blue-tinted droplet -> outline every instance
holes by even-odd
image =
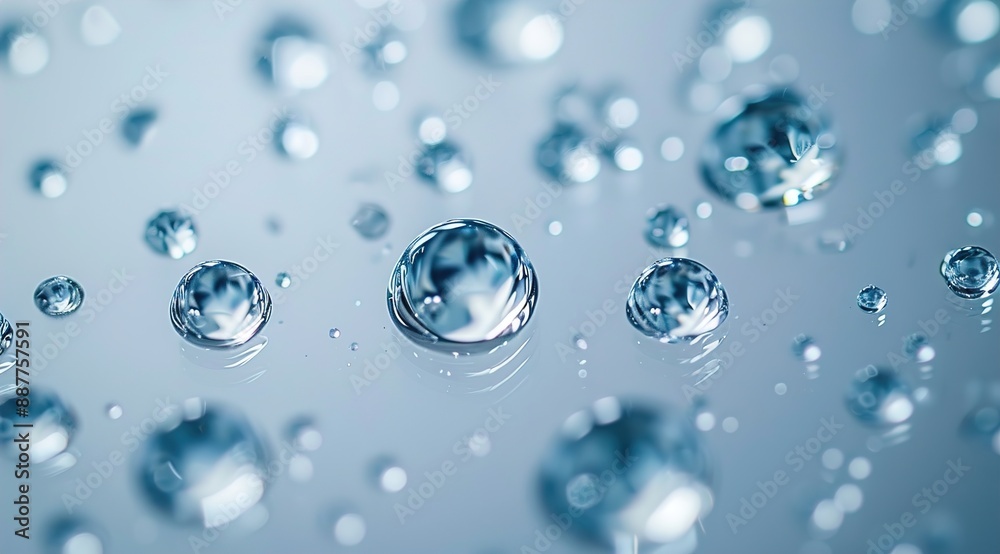
[[[290,274],[286,272],[279,272],[276,277],[275,281],[277,285],[281,288],[288,288],[291,284],[292,280]]]
[[[900,379],[897,373],[891,369],[870,366],[858,371],[853,381],[847,397],[847,409],[861,422],[874,425],[894,425],[908,420],[914,411],[914,403],[909,389]]]
[[[470,348],[476,345],[485,347],[522,329],[533,314],[538,292],[538,285],[533,267],[518,243],[506,232],[490,223],[473,219],[455,219],[436,225],[418,236],[404,251],[393,271],[388,292],[388,305],[394,324],[411,339],[445,348]]]
[[[175,259],[179,259],[193,252],[197,246],[198,240],[198,234],[192,216],[180,210],[162,210],[147,222],[145,238],[148,245],[155,251]]]
[[[689,259],[668,257],[660,260],[643,270],[632,286],[626,302],[626,315],[633,326],[645,335],[663,342],[673,343],[692,340],[719,327],[728,318],[729,308],[727,293],[713,272],[702,264]]]
[[[191,343],[207,347],[225,347],[242,345],[252,338],[267,324],[271,309],[271,298],[257,277],[241,265],[226,261],[215,260],[202,263],[191,269],[179,282],[171,300],[170,315],[175,331]]]
[[[996,290],[1000,281],[1000,270],[997,258],[985,249],[977,246],[967,246],[947,252],[940,266],[940,271],[951,291],[960,297],[974,299],[989,295]]]
[[[364,238],[370,240],[377,240],[383,237],[389,229],[390,223],[390,218],[384,209],[380,205],[369,203],[365,203],[360,206],[351,219],[351,226]]]
[[[457,146],[447,141],[443,141],[425,147],[417,163],[417,172],[426,180],[434,184],[443,192],[454,193],[460,192],[468,188],[473,183],[473,175],[470,164]]]
[[[647,216],[647,227],[646,238],[652,245],[667,248],[677,248],[685,246],[688,242],[690,236],[689,231],[689,223],[686,215],[677,208],[669,205],[662,205],[651,210]]]
[[[155,132],[155,124],[157,120],[157,113],[151,109],[140,109],[130,113],[125,119],[122,124],[122,133],[124,138],[131,146],[136,147],[142,146],[150,140]]]
[[[68,187],[68,178],[65,172],[54,162],[50,160],[42,160],[33,167],[31,172],[30,179],[32,186],[43,196],[47,198],[56,198],[62,196],[66,191]]]
[[[857,303],[860,309],[868,313],[878,313],[887,305],[887,294],[879,287],[870,284],[860,290],[857,297]]]
[[[55,393],[32,384],[28,397],[17,396],[15,387],[11,386],[0,392],[0,450],[11,460],[18,460],[20,452],[19,442],[15,442],[19,433],[25,432],[24,428],[16,428],[13,424],[31,424],[29,450],[31,464],[40,464],[49,461],[66,450],[74,439],[77,426],[77,419],[73,413]],[[28,398],[27,406],[19,406],[19,399]]]
[[[34,293],[34,301],[36,306],[43,314],[55,317],[68,315],[80,308],[84,300],[84,290],[75,280],[63,275],[47,278],[39,284]]]
[[[601,169],[601,162],[598,149],[594,141],[588,140],[587,136],[576,126],[569,124],[559,124],[538,146],[536,154],[536,160],[539,167],[554,179],[566,183],[582,183],[591,181],[598,175]]]
[[[563,41],[563,25],[555,14],[545,10],[544,3],[522,0],[464,0],[456,10],[454,23],[459,38],[473,53],[490,62],[506,65],[535,63],[549,59],[561,48]]]
[[[9,321],[0,312],[0,356],[2,356],[12,342],[14,333],[13,328]]]

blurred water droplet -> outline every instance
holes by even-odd
[[[610,156],[615,166],[620,170],[629,172],[638,170],[642,165],[644,160],[644,156],[642,152],[635,144],[623,140],[611,145],[607,152]]]
[[[31,464],[42,464],[56,461],[58,456],[64,453],[76,437],[77,419],[75,415],[59,396],[45,388],[32,384],[28,399],[30,403],[25,417],[19,414],[18,398],[24,398],[16,394],[16,389],[12,384],[0,390],[0,448],[5,456],[14,461],[18,460],[21,443],[15,441],[20,430],[13,425],[18,424],[31,424],[29,450]]]
[[[727,433],[735,433],[739,428],[739,421],[734,417],[725,417],[722,422],[722,426],[723,430]]]
[[[821,460],[824,467],[829,470],[837,470],[842,466],[844,459],[843,452],[836,448],[830,448],[822,453]]]
[[[550,235],[554,236],[558,236],[562,233],[563,229],[563,224],[559,221],[553,221],[549,223],[547,228]]]
[[[391,81],[381,81],[375,84],[372,94],[372,100],[376,109],[380,111],[390,111],[396,108],[400,101],[400,91],[397,85]]]
[[[696,416],[695,421],[695,425],[700,431],[707,432],[714,428],[716,423],[716,418],[711,412],[703,411]]]
[[[661,143],[660,152],[664,160],[671,162],[679,160],[683,156],[684,150],[684,143],[682,139],[678,137],[668,137]]]
[[[176,332],[187,341],[202,347],[230,347],[244,344],[258,334],[264,327],[269,319],[271,310],[271,298],[259,279],[244,267],[233,262],[214,260],[195,265],[179,282],[172,296],[170,307],[170,318]]]
[[[775,57],[769,64],[769,75],[776,84],[789,84],[795,81],[799,75],[799,64],[797,60],[793,55],[783,54]]]
[[[57,521],[46,533],[46,540],[51,546],[52,550],[45,549],[45,552],[51,552],[61,554],[105,554],[106,550],[106,536],[103,530],[90,522],[72,517],[68,517]]]
[[[418,123],[417,130],[418,139],[425,145],[435,145],[440,143],[447,138],[447,126],[444,120],[438,116],[429,116],[424,118]]]
[[[757,59],[767,51],[771,44],[772,34],[770,22],[763,16],[747,10],[743,10],[737,14],[738,19],[732,23],[725,32],[722,41],[730,56],[736,63],[746,63]]]
[[[1000,281],[1000,270],[997,259],[986,249],[976,246],[966,246],[946,253],[940,267],[940,272],[952,292],[963,298],[974,299],[990,295],[996,290]]]
[[[385,71],[403,62],[408,56],[408,48],[400,35],[391,27],[384,27],[365,44],[364,48],[367,58],[367,64],[370,69],[377,71]]]
[[[341,335],[341,330],[338,328],[331,328],[329,331],[329,337],[335,339],[340,337]]]
[[[857,298],[858,307],[864,312],[873,314],[881,311],[887,305],[887,294],[879,287],[870,284],[862,288],[859,292]]]
[[[834,496],[835,503],[846,513],[853,513],[859,510],[863,504],[864,496],[862,490],[855,484],[850,483],[839,486]]]
[[[121,26],[111,13],[104,7],[99,5],[95,5],[88,8],[84,13],[81,19],[80,29],[81,37],[86,44],[93,46],[98,46],[110,44],[116,40],[121,32]]]
[[[836,229],[830,229],[821,233],[818,240],[820,250],[826,253],[839,253],[847,251],[853,244],[843,231]]]
[[[155,251],[175,259],[179,259],[191,253],[196,249],[198,242],[198,233],[192,216],[180,210],[171,209],[161,211],[156,214],[147,222],[145,236],[146,243]]]
[[[561,48],[563,40],[563,29],[561,21],[553,14],[546,11],[540,3],[521,0],[463,0],[455,13],[455,26],[460,40],[476,54],[491,62],[510,65],[538,62],[551,58]]]
[[[718,127],[702,151],[702,173],[712,191],[745,211],[786,206],[793,206],[812,199],[830,186],[840,164],[840,156],[835,148],[833,136],[817,108],[826,98],[807,101],[789,89],[785,88],[747,98],[736,114]]]
[[[333,535],[335,540],[342,546],[355,546],[361,543],[365,537],[367,528],[364,518],[358,514],[352,513],[345,513],[335,520],[333,527]]]
[[[856,374],[847,397],[847,408],[860,422],[876,425],[894,425],[902,423],[909,419],[915,409],[909,389],[899,378],[897,373],[889,369],[869,366]]]
[[[587,410],[571,415],[566,421],[558,438],[548,451],[541,468],[541,491],[546,510],[554,514],[573,514],[575,522],[570,531],[594,542],[612,546],[621,536],[647,544],[673,543],[686,536],[712,508],[713,498],[709,485],[708,461],[702,449],[698,434],[686,419],[675,413],[630,404],[622,406],[617,399],[609,397],[597,401]]]
[[[54,162],[47,160],[43,160],[35,165],[31,171],[30,180],[33,187],[43,196],[47,198],[56,198],[62,196],[66,191],[68,187],[68,178],[65,172]]]
[[[533,267],[518,243],[503,230],[487,222],[471,219],[456,219],[439,224],[420,234],[403,252],[393,271],[389,288],[388,307],[394,323],[408,338],[435,348],[447,349],[492,348],[496,342],[515,334],[527,324],[533,312],[537,296],[537,281]]]
[[[281,288],[286,289],[291,285],[292,280],[291,275],[286,272],[282,271],[277,274],[275,281],[277,286]]]
[[[303,24],[288,20],[283,20],[276,23],[265,36],[258,57],[260,70],[279,88],[291,92],[313,89],[325,82],[330,72],[330,60],[326,47],[313,39],[312,34]]]
[[[430,182],[435,184],[439,190],[449,193],[456,193],[466,190],[473,182],[473,173],[470,165],[462,151],[455,145],[446,141],[427,146],[423,151],[418,161],[417,170],[421,177]]]
[[[675,207],[670,205],[661,205],[650,210],[647,214],[647,223],[646,238],[652,245],[667,248],[679,248],[685,246],[688,242],[690,237],[688,220],[685,214]]]
[[[288,464],[289,475],[295,482],[306,482],[310,480],[314,473],[314,466],[312,462],[307,456],[300,454],[295,454],[289,459]]]
[[[381,206],[371,203],[363,203],[351,218],[351,225],[359,235],[368,240],[377,240],[383,237],[388,231],[390,224],[390,219],[387,213]]]
[[[795,337],[793,345],[793,352],[797,358],[805,362],[816,362],[821,356],[821,349],[811,337],[801,334]]]
[[[372,463],[372,470],[377,487],[384,492],[393,493],[401,491],[406,485],[408,478],[406,471],[396,462],[390,458],[381,458]]]
[[[1000,27],[1000,6],[993,0],[948,0],[942,8],[942,14],[950,25],[952,31],[957,39],[966,44],[979,44],[996,36]]]
[[[44,280],[36,288],[34,294],[34,302],[37,308],[44,314],[48,316],[57,317],[68,315],[78,310],[84,302],[84,291],[81,285],[69,277],[62,275],[57,275]]]
[[[322,444],[323,438],[314,421],[309,418],[303,417],[294,420],[289,424],[287,432],[288,439],[297,450],[305,452],[317,450]]]
[[[616,129],[623,130],[632,127],[638,119],[639,115],[639,108],[637,102],[632,98],[620,92],[614,92],[605,96],[600,109],[601,117],[606,124]]]
[[[281,122],[277,135],[278,139],[276,143],[279,151],[291,160],[305,160],[313,157],[319,149],[319,138],[314,129],[304,122],[291,117]]]
[[[10,23],[0,34],[0,51],[6,59],[7,65],[13,73],[20,75],[33,75],[45,68],[49,61],[49,43],[39,31],[25,33],[19,30],[19,23]]]
[[[851,15],[853,24],[856,30],[864,34],[870,35],[879,34],[889,26],[892,16],[892,5],[889,0],[855,0],[852,7]]]
[[[667,343],[688,342],[716,329],[727,319],[729,311],[728,295],[713,272],[698,262],[684,258],[668,258],[659,260],[642,271],[632,286],[626,304],[626,314],[633,327],[647,336]]]
[[[784,383],[777,383],[774,388],[775,393],[779,395],[783,395],[786,394],[787,390],[787,385]]]
[[[588,374],[587,370],[583,369],[580,369],[578,372],[578,377],[581,378],[586,378]]]
[[[872,467],[870,462],[867,458],[861,457],[852,459],[848,467],[848,472],[853,479],[860,480],[864,480],[870,475]]]
[[[843,522],[844,513],[840,507],[831,499],[824,499],[816,504],[810,520],[815,529],[823,533],[827,533],[835,531],[840,527]]]
[[[700,219],[707,219],[711,216],[713,212],[713,208],[710,202],[701,202],[696,205],[695,210],[696,216]]]
[[[108,416],[111,420],[116,420],[122,417],[123,413],[123,408],[118,404],[113,403],[107,405],[105,409]]]
[[[134,147],[139,147],[149,142],[155,134],[156,128],[157,114],[155,110],[149,109],[138,109],[129,113],[122,123],[122,134],[127,143]]]
[[[359,344],[356,342],[352,342],[350,345],[350,350],[353,351],[357,351],[359,348]]]
[[[906,337],[904,341],[904,353],[909,357],[918,363],[927,363],[934,359],[935,355],[935,350],[929,343],[929,339],[924,334],[916,333]]]
[[[553,178],[566,183],[582,183],[591,181],[600,173],[601,163],[596,147],[579,128],[568,124],[559,124],[538,146],[536,154],[536,160],[540,168]]]

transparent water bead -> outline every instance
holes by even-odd
[[[381,206],[371,203],[365,203],[360,206],[351,219],[351,225],[358,233],[362,237],[369,240],[377,240],[383,237],[388,231],[390,224],[390,219],[387,213]]]
[[[77,425],[77,418],[59,396],[47,389],[32,385],[28,398],[27,416],[21,416],[18,412],[18,398],[15,387],[11,385],[0,391],[0,448],[5,456],[12,460],[17,460],[20,452],[19,445],[15,440],[24,429],[16,428],[13,424],[31,424],[29,450],[32,463],[42,464],[65,452],[75,437]]]
[[[30,179],[33,187],[43,196],[47,198],[56,198],[62,196],[68,188],[68,178],[65,172],[54,162],[50,160],[43,160],[36,164],[32,170]]]
[[[45,315],[57,317],[71,314],[80,308],[84,300],[84,291],[81,285],[71,278],[63,275],[57,275],[44,280],[36,288],[34,294],[34,302],[37,308]]]
[[[58,521],[46,531],[46,542],[52,546],[51,550],[44,551],[62,554],[104,554],[109,551],[106,546],[107,537],[105,532],[89,521],[78,519],[74,517],[69,517]]]
[[[713,272],[703,265],[691,259],[666,257],[645,268],[631,287],[626,304],[626,314],[633,327],[647,336],[666,343],[688,342],[716,329],[727,319],[729,311],[728,297],[724,288]]]
[[[132,112],[126,117],[122,124],[122,134],[127,143],[134,147],[139,147],[149,142],[155,133],[155,124],[158,117],[157,112],[151,109],[140,109]]]
[[[277,274],[275,280],[276,285],[281,288],[286,289],[290,286],[292,281],[291,276],[289,273],[282,271]]]
[[[1000,281],[1000,270],[997,258],[985,249],[977,246],[966,246],[946,253],[940,267],[940,271],[950,290],[955,294],[964,298],[974,299],[989,295],[996,290]]]
[[[1000,3],[995,0],[946,0],[939,5],[939,16],[943,24],[949,29],[956,39],[965,44],[978,44],[994,38],[1000,30]]]
[[[319,149],[319,137],[313,128],[305,122],[294,118],[283,120],[278,130],[278,139],[276,143],[279,152],[291,160],[305,160],[313,157]]]
[[[902,423],[909,419],[914,410],[914,403],[909,389],[900,379],[897,373],[890,369],[870,366],[857,372],[847,396],[847,408],[860,422],[876,425],[894,425]]]
[[[211,347],[226,347],[242,345],[254,337],[266,324],[270,316],[272,298],[257,277],[241,265],[228,261],[214,260],[199,264],[190,270],[179,282],[170,303],[170,317],[175,330],[181,337],[198,346]]]
[[[835,147],[835,141],[818,109],[811,106],[825,101],[822,91],[814,92],[807,101],[789,89],[780,89],[746,100],[735,115],[720,125],[702,151],[702,174],[711,190],[746,211],[795,205],[810,200],[829,187],[839,169],[840,157]]]
[[[447,141],[443,141],[432,145],[428,145],[423,151],[418,161],[417,170],[424,179],[436,185],[440,190],[450,193],[455,193],[463,191],[473,183],[473,175],[470,164],[457,146]]]
[[[887,305],[887,294],[879,287],[870,284],[860,290],[857,297],[857,303],[859,308],[864,312],[873,314],[881,311]]]
[[[0,314],[0,356],[2,356],[10,346],[13,340],[14,332],[13,327],[1,312]]]
[[[290,20],[280,20],[265,35],[258,53],[258,66],[262,73],[277,87],[290,92],[294,92],[316,88],[326,80],[330,72],[331,61],[326,47],[314,39],[310,30],[303,24]]]
[[[569,124],[560,124],[537,146],[536,159],[538,166],[553,178],[566,183],[582,183],[591,181],[599,174],[601,167],[600,152],[596,145],[576,126]]]
[[[624,404],[612,396],[597,401],[587,409],[570,416],[544,457],[540,473],[540,488],[546,511],[574,521],[570,531],[594,542],[610,545],[625,538],[630,545],[634,537],[642,545],[674,543],[694,530],[699,519],[710,512],[713,504],[708,461],[697,432],[688,420],[679,414],[668,410],[662,411],[644,405]]]
[[[403,62],[408,54],[408,48],[400,35],[391,27],[383,27],[365,46],[366,62],[369,69],[376,71],[385,71]]]
[[[549,59],[561,48],[563,41],[563,27],[561,22],[553,13],[546,11],[543,3],[526,0],[464,0],[455,12],[455,26],[460,40],[477,55],[494,63],[512,65],[540,62]]]
[[[538,292],[538,284],[534,269],[520,245],[505,231],[488,222],[472,219],[454,219],[435,225],[417,237],[403,252],[393,271],[388,288],[388,307],[393,321],[403,334],[418,342],[443,349],[472,348],[489,350],[523,328],[533,314]]]
[[[158,212],[147,223],[145,237],[147,244],[155,251],[175,259],[179,259],[191,253],[196,249],[198,241],[198,233],[192,216],[179,209],[170,209]]]
[[[7,67],[15,74],[24,76],[36,74],[47,66],[49,59],[49,43],[40,32],[26,32],[21,22],[13,22],[6,25],[0,33],[0,53],[5,59]]]
[[[196,402],[187,401],[181,421],[172,421],[151,435],[140,456],[140,487],[151,503],[176,522],[200,524],[205,527],[220,527],[234,520],[258,503],[263,496],[269,477],[263,445],[245,418],[237,413],[202,404],[198,409],[191,409]]]
[[[646,238],[652,245],[667,248],[677,248],[685,246],[689,240],[689,222],[686,215],[679,209],[670,205],[660,205],[650,211],[647,215],[647,227]]]

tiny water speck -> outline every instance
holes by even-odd
[[[342,334],[340,329],[338,328],[331,328],[329,331],[329,337],[335,339],[339,338]]]
[[[864,312],[873,314],[881,311],[887,305],[887,295],[882,289],[874,285],[867,285],[858,292],[857,301],[858,307]]]
[[[109,418],[113,420],[119,419],[123,414],[123,408],[118,404],[111,403],[106,406],[106,412]]]
[[[36,306],[43,314],[54,317],[58,317],[71,314],[80,308],[84,301],[84,291],[81,285],[71,278],[63,275],[57,275],[49,278],[41,282],[34,291],[34,302]]]
[[[350,345],[350,350],[353,351],[357,351],[359,348],[359,344],[356,342],[352,342]]]
[[[551,236],[559,236],[563,231],[563,224],[559,221],[551,221],[548,226],[548,231]]]
[[[62,196],[68,188],[68,178],[65,172],[53,161],[45,160],[38,163],[33,169],[31,175],[31,182],[33,187],[43,196],[47,198],[56,198]]]
[[[287,289],[291,284],[291,275],[286,272],[279,272],[276,277],[276,283],[280,288]]]
[[[805,362],[816,362],[821,356],[821,349],[811,337],[801,334],[795,337],[793,345],[793,352],[797,358]]]
[[[573,339],[574,344],[578,350],[585,350],[588,348],[588,344],[585,338],[581,335],[576,335]]]

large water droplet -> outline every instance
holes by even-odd
[[[1000,281],[1000,270],[997,258],[985,249],[977,246],[967,246],[947,252],[940,266],[940,271],[951,291],[960,297],[974,299],[989,295],[996,290]]]
[[[418,160],[417,169],[420,175],[429,182],[433,183],[442,191],[452,193],[460,192],[468,188],[473,182],[473,174],[469,163],[460,149],[455,145],[447,141],[426,146]]]
[[[394,323],[408,337],[419,342],[444,348],[468,348],[474,345],[487,349],[523,328],[533,314],[538,292],[538,285],[533,267],[518,243],[506,232],[490,223],[473,219],[455,219],[438,224],[418,236],[404,251],[394,269],[388,291],[388,307]]]
[[[197,230],[192,216],[180,210],[171,209],[161,211],[148,221],[146,228],[145,239],[148,245],[155,251],[175,259],[179,259],[193,252],[197,246],[198,238]]]
[[[610,545],[624,538],[630,545],[635,537],[643,545],[669,543],[683,538],[694,529],[697,521],[711,510],[713,504],[707,458],[699,441],[698,433],[685,418],[671,411],[658,411],[646,406],[627,404],[623,406],[616,398],[609,397],[597,401],[588,409],[572,415],[567,419],[557,440],[550,448],[541,467],[540,486],[547,512],[570,517],[574,524],[569,530],[593,541]]]
[[[31,184],[39,193],[48,198],[56,198],[62,196],[66,191],[68,187],[68,178],[64,171],[54,162],[47,160],[43,160],[36,164],[32,170],[30,178]]]
[[[521,64],[543,61],[552,57],[561,47],[563,40],[563,27],[559,19],[553,14],[544,10],[543,3],[520,0],[464,0],[455,13],[455,24],[460,39],[476,54],[492,62],[503,64]]]
[[[55,317],[68,315],[80,308],[84,300],[84,291],[81,285],[69,277],[62,275],[57,275],[44,280],[36,288],[34,294],[34,302],[36,306],[43,314]]]
[[[661,205],[651,210],[647,215],[647,227],[646,238],[652,245],[667,248],[677,248],[685,246],[688,242],[690,236],[689,231],[689,223],[686,215],[677,208],[669,205]]]
[[[20,443],[15,442],[19,432],[23,433],[24,429],[14,427],[15,424],[30,424],[31,439],[28,448],[32,464],[42,464],[65,452],[74,438],[77,425],[75,415],[56,394],[46,389],[33,385],[27,398],[29,403],[26,408],[19,406],[18,399],[26,398],[16,395],[16,388],[12,385],[0,391],[0,448],[5,456],[12,460],[17,460],[20,452]]]
[[[869,284],[860,290],[857,297],[857,303],[859,308],[865,312],[874,314],[880,312],[887,305],[887,295],[884,290],[874,285]]]
[[[226,347],[244,344],[256,335],[267,323],[271,309],[271,297],[257,277],[244,267],[233,262],[216,260],[201,263],[190,270],[180,281],[172,297],[170,307],[170,318],[177,333],[193,344],[208,347]]]
[[[364,238],[370,240],[377,240],[384,236],[388,230],[390,225],[390,218],[384,209],[380,205],[369,203],[365,203],[360,206],[351,219],[351,226]]]
[[[820,113],[807,102],[789,89],[781,89],[747,101],[736,115],[720,125],[702,151],[702,173],[710,189],[743,210],[752,211],[760,209],[794,205],[810,200],[830,186],[839,166],[839,155],[834,147],[834,139]]]
[[[560,124],[539,144],[536,155],[536,160],[539,166],[553,178],[562,182],[573,183],[581,183],[591,181],[600,173],[601,163],[598,150],[593,142],[587,139],[586,135],[578,128],[569,124]]]
[[[715,274],[705,266],[691,259],[666,257],[656,262],[643,270],[632,286],[626,304],[626,315],[633,326],[645,335],[663,342],[672,343],[689,341],[716,329],[726,320],[729,312],[728,296]]]
[[[874,425],[894,425],[902,423],[909,419],[914,410],[914,403],[909,389],[900,379],[897,373],[890,369],[869,366],[857,372],[847,397],[847,408],[861,422]]]
[[[182,421],[167,425],[150,436],[141,455],[140,476],[142,489],[152,503],[174,520],[181,523],[197,523],[207,527],[218,527],[231,522],[259,502],[264,493],[268,476],[263,445],[242,415],[215,407],[202,404],[195,409],[185,409],[185,415]],[[195,404],[189,400],[186,406]]]

